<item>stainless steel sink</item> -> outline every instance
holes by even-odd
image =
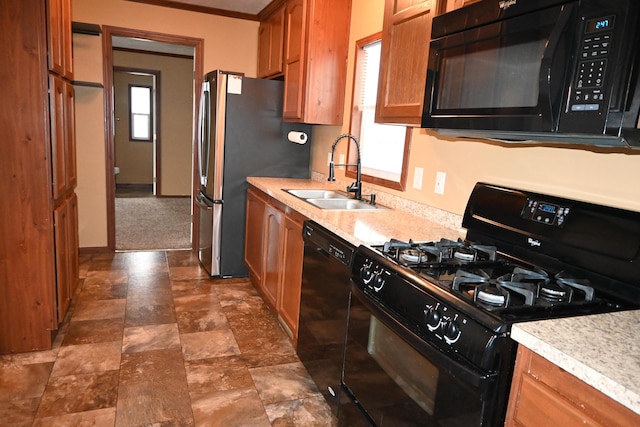
[[[310,199],[346,199],[350,196],[333,190],[313,189],[287,189],[285,191],[292,195],[305,200]]]
[[[376,205],[372,205],[366,201],[351,199],[346,199],[306,199],[307,202],[321,209],[330,210],[366,210],[371,211],[382,210],[386,210],[387,208],[377,204]]]
[[[348,194],[333,190],[315,189],[282,189],[290,194],[313,205],[318,208],[325,210],[365,210],[369,211],[384,210],[389,209],[380,205],[372,205],[366,201],[353,199]]]

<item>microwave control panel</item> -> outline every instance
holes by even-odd
[[[611,38],[614,25],[614,15],[609,15],[587,21],[584,34],[581,43],[580,55],[570,108],[572,112],[587,111],[602,111],[604,99],[604,92],[603,88],[610,49]]]

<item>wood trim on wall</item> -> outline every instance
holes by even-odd
[[[105,113],[106,188],[107,206],[107,227],[108,247],[109,251],[115,251],[115,177],[113,173],[114,167],[114,142],[113,133],[115,128],[113,113],[113,52],[112,37],[116,36],[141,38],[156,41],[190,46],[194,48],[194,101],[193,130],[197,129],[197,111],[200,101],[200,96],[204,73],[203,68],[204,39],[165,34],[147,31],[108,26],[103,26],[103,71],[105,91],[104,97]],[[199,211],[193,207],[192,228],[192,250],[196,251],[198,247],[199,217]],[[193,167],[193,176],[192,201],[197,194],[198,173],[197,169]],[[195,148],[197,140],[191,142]],[[194,154],[197,158],[197,150],[193,149]],[[197,131],[192,134],[197,138]],[[196,165],[199,159],[194,158]]]
[[[209,7],[167,0],[127,0],[129,1],[148,4],[152,5],[172,8],[216,15],[246,20],[258,21],[258,15],[232,11],[223,9]]]

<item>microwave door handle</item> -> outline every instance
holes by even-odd
[[[562,106],[562,102],[557,105],[552,104],[552,99],[562,99],[562,93],[560,97],[553,95],[554,86],[560,88],[564,87],[565,83],[565,72],[553,73],[553,67],[557,60],[566,60],[566,58],[558,58],[564,52],[558,52],[558,47],[563,39],[563,34],[567,40],[572,39],[565,32],[569,26],[570,18],[576,14],[578,6],[574,3],[570,3],[562,6],[558,17],[548,38],[548,42],[545,48],[541,63],[539,81],[540,92],[539,97],[539,107],[546,106],[550,114],[549,120],[550,130],[557,129],[560,110]],[[553,77],[558,75],[562,76],[563,81],[552,81]],[[570,74],[569,79],[573,78]],[[565,56],[567,51],[564,51]]]

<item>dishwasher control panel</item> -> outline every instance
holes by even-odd
[[[329,254],[343,263],[348,264],[347,255],[341,250],[335,246],[331,244],[329,244]]]

